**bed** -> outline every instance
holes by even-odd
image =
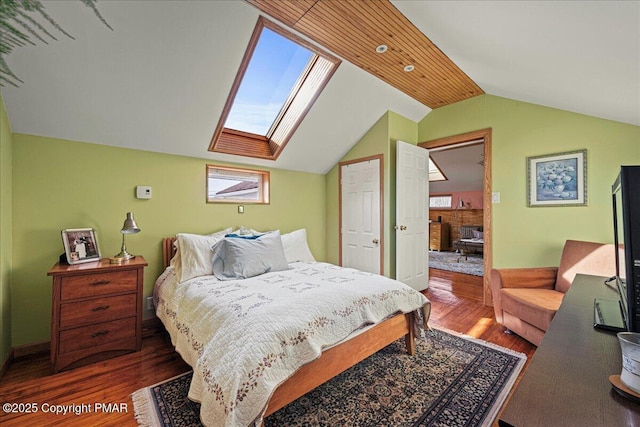
[[[165,326],[178,353],[195,370],[188,397],[201,403],[201,421],[208,426],[260,425],[262,419],[391,343],[404,336],[408,353],[414,354],[414,336],[419,327],[426,327],[431,306],[424,295],[396,281],[385,277],[315,261],[306,244],[306,231],[300,230],[277,237],[282,243],[287,265],[285,269],[265,272],[241,279],[220,277],[207,271],[208,245],[215,241],[214,248],[222,244],[249,244],[249,240],[239,239],[224,231],[195,239],[201,241],[195,255],[185,251],[184,234],[163,239],[163,260],[166,268],[154,285],[156,313]],[[184,265],[193,261],[194,255],[202,263],[203,271],[184,275]],[[330,304],[336,305],[328,311],[323,308]]]

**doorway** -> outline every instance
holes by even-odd
[[[485,305],[491,305],[492,300],[489,279],[489,273],[492,266],[492,243],[491,220],[491,128],[481,130],[419,143],[418,146],[429,149],[430,151],[458,146],[483,143],[482,155],[483,167],[483,183],[481,193],[483,209],[482,210],[482,220],[483,254],[482,263],[484,274],[482,280],[482,300]],[[459,205],[461,200],[464,208],[465,199],[458,200],[453,200],[452,204],[455,213],[455,207]]]
[[[382,155],[339,163],[340,237],[340,266],[349,267],[372,273],[383,274],[383,210],[382,201],[383,193],[382,186],[383,178]]]

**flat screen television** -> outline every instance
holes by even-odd
[[[627,330],[633,332],[640,332],[640,166],[622,166],[619,174],[612,187],[613,221],[616,268],[616,281],[625,325]]]

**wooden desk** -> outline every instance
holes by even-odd
[[[577,275],[573,282],[521,381],[500,417],[499,425],[519,427],[540,426],[640,426],[640,404],[634,403],[622,397],[612,389],[608,376],[621,373],[621,350],[615,333],[593,329],[595,297],[617,299],[617,292],[604,284],[605,277]]]

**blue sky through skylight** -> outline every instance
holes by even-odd
[[[288,97],[294,85],[310,59],[313,53],[305,48],[267,28],[263,28],[260,38],[257,44],[224,126],[229,128],[265,136]]]

